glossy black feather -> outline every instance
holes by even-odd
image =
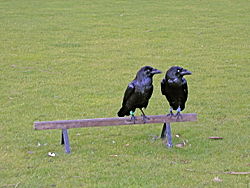
[[[141,108],[139,109],[146,108],[148,105],[150,97],[151,98],[153,91],[153,75],[161,73],[160,71],[149,66],[145,66],[140,69],[137,73],[137,74],[135,78],[132,82],[130,82],[126,90],[125,91],[123,99],[122,106],[118,113],[118,117],[122,117],[126,115],[130,115],[130,111],[131,111],[135,112],[136,108]]]
[[[172,110],[177,110],[179,106],[181,109],[181,111],[185,109],[185,104],[187,100],[188,96],[188,87],[187,82],[185,78],[183,78],[184,75],[188,75],[192,73],[191,72],[187,70],[180,67],[175,66],[173,67],[172,67],[167,71],[164,79],[162,80],[161,85],[161,91],[163,95],[165,95],[169,103],[169,105],[174,109]]]

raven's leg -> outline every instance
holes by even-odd
[[[133,121],[135,125],[135,121],[136,119],[134,115],[135,112],[131,111],[130,110],[131,120],[132,121]]]
[[[170,108],[169,112],[170,110],[169,114],[166,115],[171,117],[175,114],[173,114],[173,108],[171,106]]]
[[[181,112],[181,110],[180,105],[177,109],[177,113],[176,113],[175,117],[177,117],[177,119],[182,118],[182,116],[180,112]]]
[[[143,108],[138,108],[141,110],[144,123],[145,123],[148,118],[149,121],[149,119],[145,114],[142,109]]]

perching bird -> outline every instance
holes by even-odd
[[[165,95],[169,103],[170,107],[170,114],[172,117],[173,113],[172,110],[177,110],[177,112],[176,116],[179,117],[182,110],[184,110],[188,95],[188,88],[186,79],[182,77],[184,76],[193,74],[191,72],[187,70],[177,66],[173,66],[167,71],[164,79],[162,80],[161,85],[161,89],[162,95]]]
[[[119,117],[122,117],[126,115],[131,115],[131,120],[135,120],[134,113],[137,107],[141,110],[143,116],[144,122],[146,117],[144,112],[143,112],[142,108],[146,108],[149,102],[149,100],[153,92],[153,84],[152,86],[153,81],[153,77],[155,74],[159,74],[162,72],[161,71],[150,66],[144,66],[138,71],[134,80],[128,84],[128,86],[126,90],[125,91],[121,109],[120,109],[118,113],[117,113]]]

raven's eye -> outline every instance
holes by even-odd
[[[179,74],[180,70],[180,69],[178,69],[177,71]]]

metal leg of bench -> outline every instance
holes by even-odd
[[[165,139],[166,137],[166,123],[164,123],[163,126],[161,134],[161,139]]]
[[[166,123],[166,134],[168,143],[167,141],[167,147],[172,148],[173,146],[172,141],[171,128],[170,123]]]
[[[67,129],[62,129],[62,135],[61,144],[63,145],[64,143],[65,147],[65,151],[66,153],[70,153],[70,146],[69,142],[68,133]]]
[[[172,148],[173,146],[172,141],[171,128],[170,123],[164,123],[161,135],[161,138],[164,139],[167,137],[167,147]]]
[[[61,145],[64,145],[64,137],[63,130],[62,130],[61,143]]]

